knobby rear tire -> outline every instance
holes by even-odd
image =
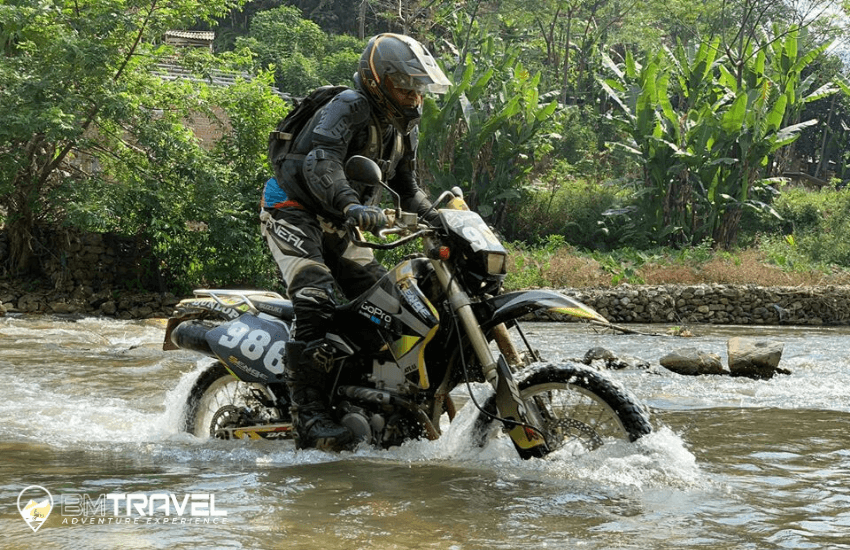
[[[287,396],[275,397],[270,387],[263,384],[242,381],[233,376],[221,363],[216,362],[205,369],[198,378],[189,393],[184,410],[182,430],[203,439],[215,436],[213,425],[220,427],[216,420],[217,414],[224,409],[233,409],[246,412],[245,424],[273,422],[289,422],[289,409]],[[277,405],[268,405],[276,401]],[[279,387],[278,394],[282,391]]]
[[[204,370],[193,385],[186,400],[182,422],[181,430],[201,438],[209,437],[209,431],[200,433],[197,425],[199,409],[201,405],[202,399],[209,389],[218,381],[223,378],[235,379],[220,362],[215,362]]]

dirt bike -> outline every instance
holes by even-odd
[[[492,422],[499,422],[522,458],[540,457],[567,446],[574,452],[587,452],[610,440],[635,440],[652,431],[646,409],[624,388],[593,368],[572,361],[547,365],[522,328],[519,320],[536,313],[553,312],[605,324],[606,320],[586,305],[550,290],[502,292],[508,252],[482,218],[468,208],[458,188],[443,193],[433,204],[429,223],[401,209],[399,197],[381,180],[381,172],[374,161],[356,156],[344,167],[349,179],[387,190],[394,197],[396,208],[386,210],[391,225],[379,232],[380,242],[366,241],[356,227],[347,226],[354,245],[387,250],[419,240],[422,252],[405,258],[362,295],[338,307],[319,358],[335,380],[329,394],[334,416],[362,441],[385,449],[415,438],[439,439],[442,418],[454,419],[458,408],[451,394],[457,387],[467,387],[470,398],[464,406],[476,406],[480,411],[470,438],[491,432]],[[227,439],[290,439],[293,435],[284,376],[285,347],[295,322],[292,302],[274,292],[231,290],[196,290],[193,297],[180,302],[167,324],[164,349],[190,349],[218,360],[199,375],[186,401],[183,429],[199,437]],[[487,383],[493,391],[479,402],[472,391],[472,382]]]

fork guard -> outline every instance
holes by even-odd
[[[605,324],[609,324],[608,320],[588,306],[577,300],[554,291],[544,290],[529,290],[512,292],[493,297],[476,305],[480,308],[486,308],[487,312],[476,312],[477,317],[482,320],[481,327],[486,330],[500,324],[514,320],[528,314],[545,312],[566,315],[582,320]]]

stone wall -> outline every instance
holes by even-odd
[[[77,314],[113,316],[126,319],[168,316],[176,298],[172,295],[162,291],[150,247],[139,240],[111,234],[81,233],[73,231],[62,231],[48,234],[42,233],[34,238],[35,250],[40,259],[41,276],[37,278],[0,279],[0,312]],[[5,259],[8,248],[5,234],[0,232],[0,266]]]
[[[561,291],[578,299],[596,310],[613,323],[631,323],[773,325],[779,324],[800,325],[850,325],[850,286],[798,287],[769,287],[708,284],[706,285],[620,286],[608,289],[569,289]]]
[[[152,254],[148,244],[136,239],[111,234],[83,233],[70,232],[52,236],[50,249],[53,253],[44,256],[41,264],[43,272],[48,276],[58,290],[71,291],[79,286],[89,287],[96,291],[102,290],[123,289],[151,290],[157,288],[158,283]]]

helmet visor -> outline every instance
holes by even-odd
[[[447,93],[451,83],[442,70],[437,64],[435,59],[432,55],[422,44],[417,41],[405,36],[392,35],[404,42],[410,50],[408,54],[413,56],[405,58],[401,56],[400,63],[384,74],[392,75],[395,87],[413,90],[421,94],[431,93],[442,94]]]
[[[410,72],[406,74],[402,73],[395,73],[387,76],[391,78],[393,86],[400,89],[411,90],[423,95],[428,93],[443,94],[447,92],[451,84],[441,69],[431,60],[433,66],[424,65],[424,67],[409,67]]]

